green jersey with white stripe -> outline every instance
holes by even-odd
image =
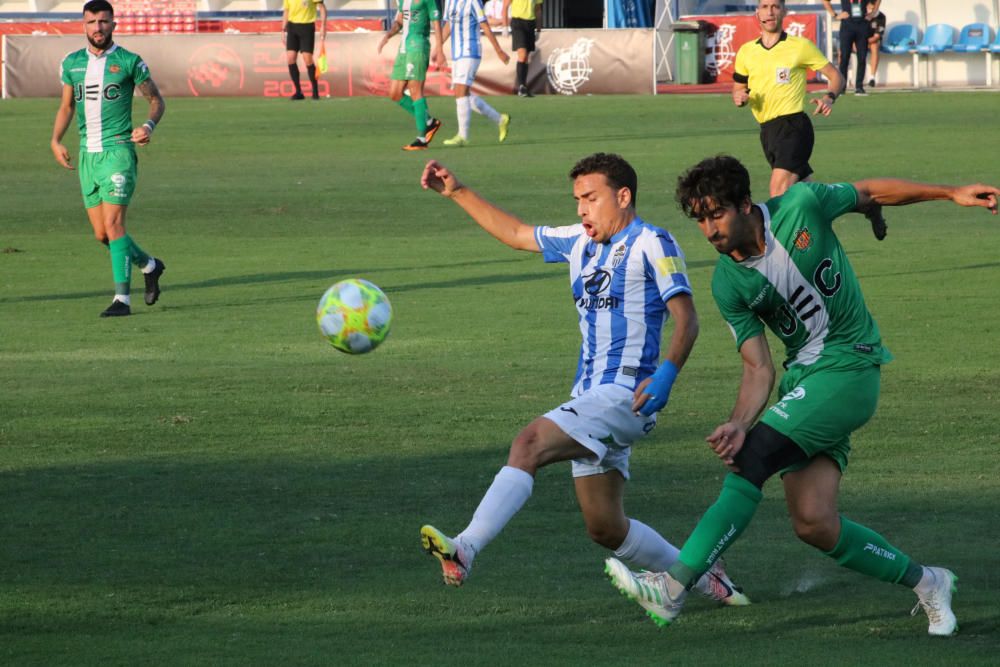
[[[431,21],[440,21],[440,12],[435,0],[400,0],[399,9],[403,18],[402,38],[400,44],[399,53],[405,53],[413,51],[428,51]]]
[[[135,87],[148,79],[150,75],[147,67],[140,56],[116,45],[98,56],[85,48],[67,55],[61,63],[61,79],[63,83],[72,87],[76,104],[76,111],[82,150],[89,152],[101,152],[107,148],[126,145],[131,146],[132,116],[132,104]]]
[[[720,256],[712,280],[713,296],[739,347],[747,340],[762,333],[764,324],[779,337],[786,347],[786,367],[794,364],[811,365],[820,360],[842,355],[861,356],[877,364],[887,363],[892,357],[882,345],[879,329],[866,307],[859,282],[832,227],[834,218],[855,209],[858,191],[848,183],[830,185],[800,181],[785,193],[757,206],[764,216],[765,254],[737,262],[727,255]]]

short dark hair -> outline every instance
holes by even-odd
[[[734,157],[722,154],[703,160],[678,177],[675,199],[686,215],[698,220],[709,200],[713,200],[719,206],[739,206],[750,197],[750,178],[747,169]]]
[[[603,153],[599,152],[583,158],[576,163],[569,173],[569,179],[574,180],[580,176],[591,174],[600,174],[604,175],[610,187],[615,190],[625,187],[629,189],[631,196],[631,204],[634,208],[637,197],[637,175],[633,167],[623,158],[619,154]]]
[[[114,11],[112,5],[106,0],[91,0],[83,6],[83,13],[90,13],[94,14],[102,12],[109,12],[114,16]]]

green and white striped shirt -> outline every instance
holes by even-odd
[[[132,104],[135,87],[150,78],[148,68],[140,56],[114,44],[110,49],[98,56],[86,48],[68,54],[61,63],[61,79],[63,83],[72,87],[76,104],[76,111],[82,150],[89,152],[101,152],[106,149],[126,145],[131,146],[132,116]]]
[[[827,184],[800,181],[784,194],[758,206],[764,217],[765,254],[737,262],[726,254],[719,258],[712,280],[713,296],[739,347],[747,340],[762,333],[764,324],[775,333],[786,347],[786,367],[795,364],[808,365],[835,355],[863,356],[876,364],[887,363],[893,357],[882,345],[879,329],[866,307],[860,284],[842,246],[832,230],[833,219],[855,209],[858,191],[849,183]]]

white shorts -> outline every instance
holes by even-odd
[[[581,395],[542,415],[552,421],[565,433],[592,452],[594,456],[587,459],[576,459],[572,461],[572,471],[574,478],[606,473],[612,470],[619,470],[625,479],[629,479],[629,459],[631,445],[653,429],[656,424],[656,416],[637,416],[631,409],[633,391],[619,385],[602,384],[588,390]]]
[[[461,58],[453,61],[452,66],[452,86],[461,85],[472,86],[477,72],[481,62],[479,58]]]

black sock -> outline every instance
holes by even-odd
[[[318,97],[318,87],[316,75],[316,64],[312,64],[307,66],[307,73],[312,89],[312,97]]]
[[[299,69],[297,63],[289,64],[288,68],[291,80],[295,88],[296,94],[301,94],[300,78],[300,74]]]
[[[528,69],[528,64],[525,62],[517,62],[516,67],[516,76],[518,89],[522,86],[526,86],[527,73]]]

